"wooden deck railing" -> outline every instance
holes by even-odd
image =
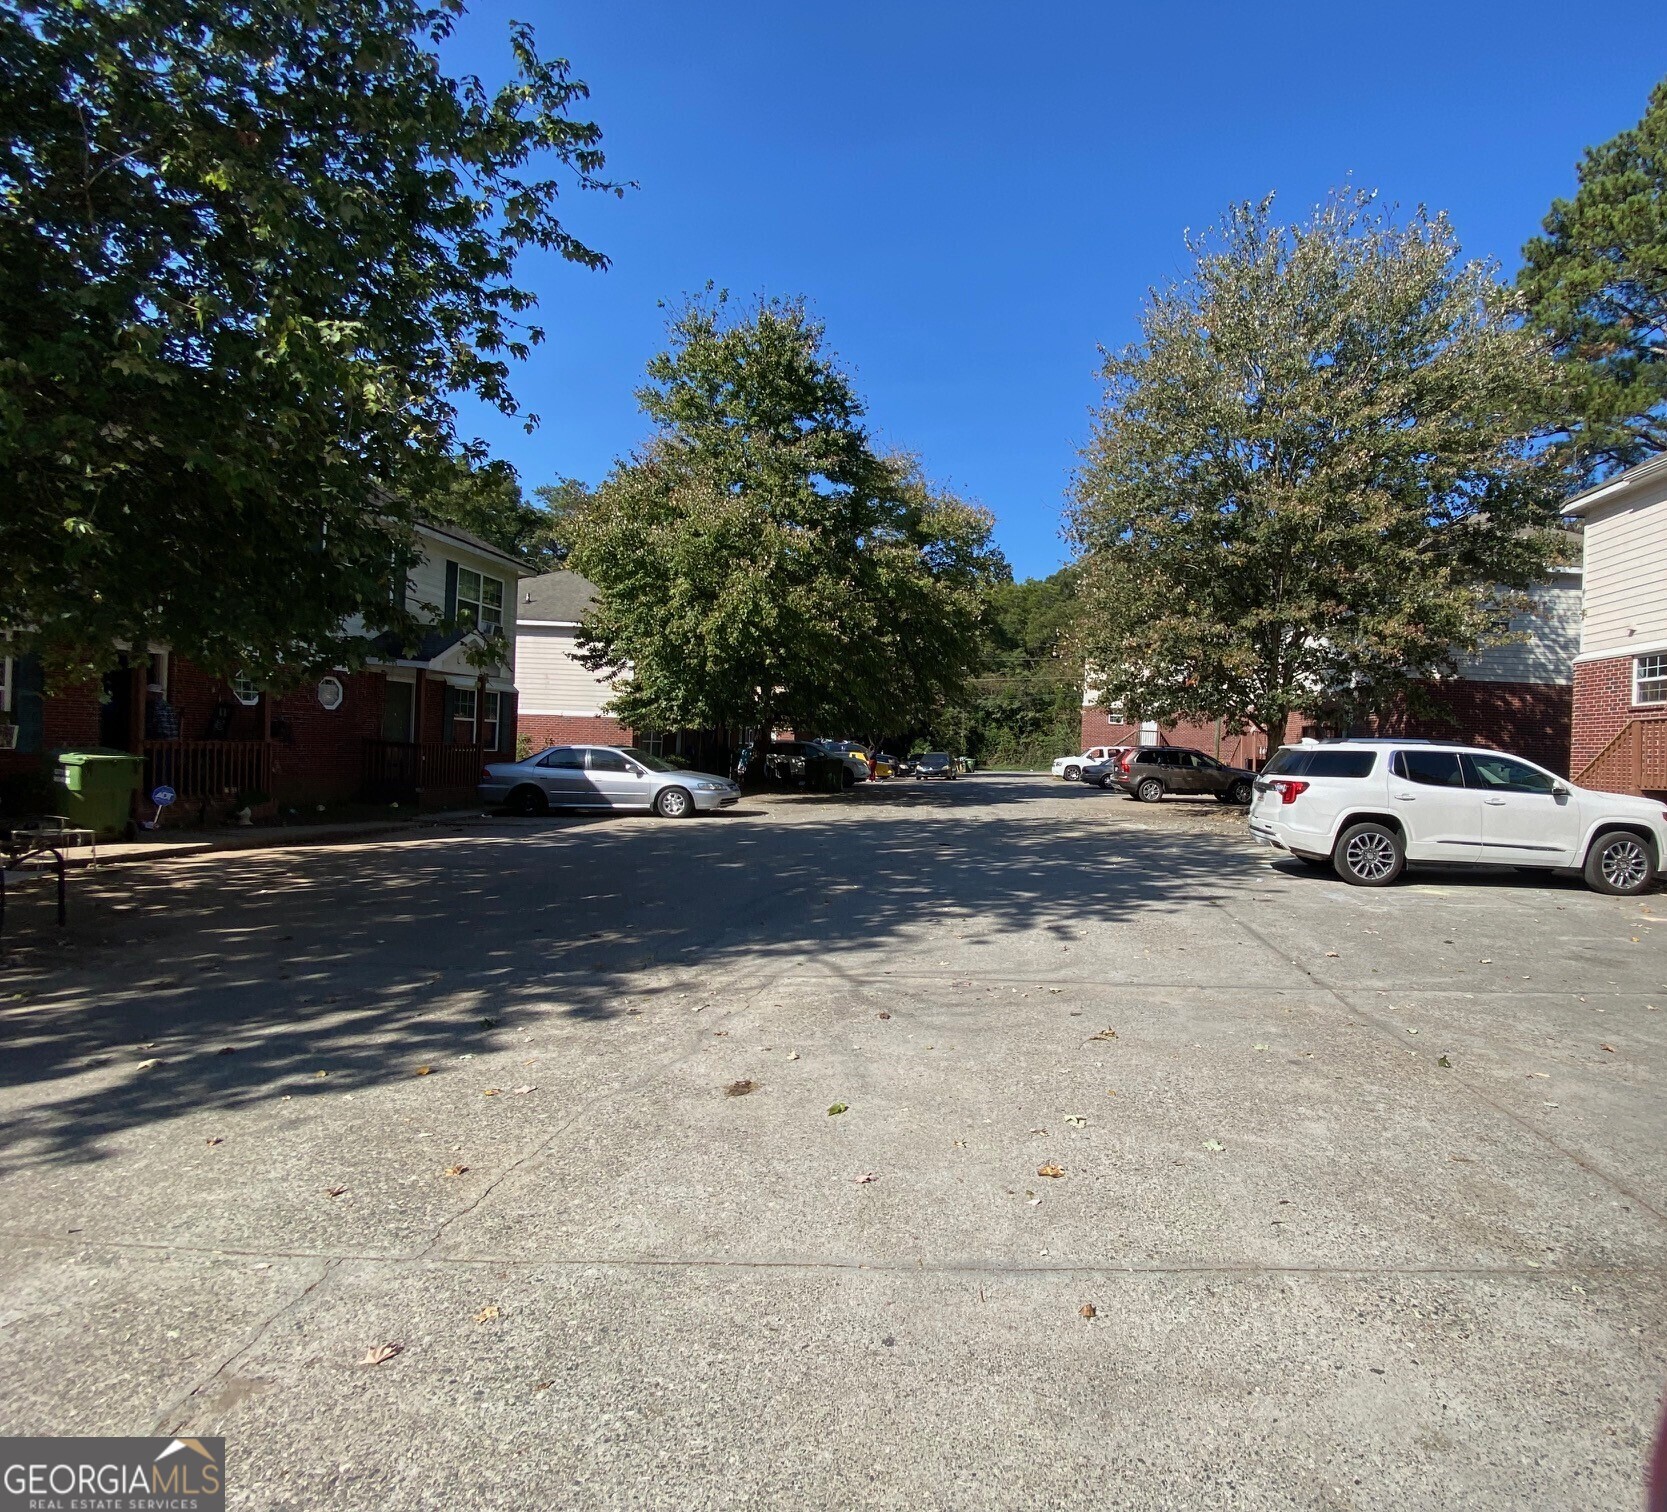
[[[1616,735],[1573,779],[1577,785],[1610,792],[1634,794],[1667,790],[1667,715],[1630,720]]]
[[[367,791],[375,796],[443,789],[472,789],[478,784],[484,762],[502,758],[500,754],[470,745],[366,740],[364,751],[364,778]]]
[[[158,786],[172,787],[180,800],[272,792],[273,744],[263,740],[144,740],[139,749],[144,762],[141,793],[146,796]]]

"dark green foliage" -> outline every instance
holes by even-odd
[[[654,439],[607,480],[572,523],[573,565],[602,590],[584,631],[592,666],[623,675],[614,708],[625,723],[646,728],[790,727],[800,732],[883,734],[908,729],[959,696],[979,657],[983,586],[1004,565],[989,543],[990,516],[930,486],[910,459],[875,454],[851,383],[824,348],[822,328],[797,301],[764,301],[740,318],[728,319],[722,298],[691,305],[673,321],[671,349],[654,359],[639,399],[658,430]]]
[[[1560,453],[1584,476],[1634,462],[1667,449],[1667,165],[1667,81],[1654,88],[1640,124],[1587,151],[1578,168],[1579,187],[1572,200],[1555,200],[1543,223],[1544,235],[1528,242],[1517,283],[1533,324],[1547,334],[1565,370],[1568,442]]]
[[[1281,731],[1291,709],[1340,718],[1378,707],[1495,636],[1518,591],[1540,579],[1553,552],[1558,483],[1535,441],[1555,409],[1555,368],[1538,335],[1522,328],[1489,266],[1461,263],[1448,222],[1421,213],[1399,225],[1353,194],[1334,197],[1301,226],[1276,225],[1269,204],[1236,206],[1213,236],[1192,244],[1198,263],[1188,282],[1153,293],[1143,317],[1143,341],[1105,360],[1106,397],[1080,472],[1070,527],[1083,561],[1084,646],[1108,697],[1134,718],[1249,716],[1265,730]]]
[[[206,667],[275,680],[353,656],[342,621],[362,613],[368,628],[408,629],[388,590],[413,548],[408,525],[453,469],[454,394],[466,392],[514,413],[507,366],[540,338],[513,270],[523,247],[549,248],[588,268],[605,262],[557,221],[555,170],[584,186],[602,187],[598,128],[569,114],[587,93],[562,61],[541,59],[525,26],[512,29],[516,78],[498,90],[443,74],[436,53],[462,8],[451,0],[22,0],[0,11],[0,475],[0,616],[61,665],[107,663],[117,640],[161,639]]]

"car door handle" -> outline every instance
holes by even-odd
[[[1483,802],[1491,806],[1505,806],[1508,801],[1501,797],[1486,797]]]
[[[1416,795],[1409,793],[1396,793],[1391,796],[1397,801],[1409,802],[1416,801]]]

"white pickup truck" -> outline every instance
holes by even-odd
[[[1052,764],[1052,775],[1071,782],[1079,781],[1084,766],[1107,759],[1123,747],[1111,746],[1091,747],[1080,755],[1057,758]]]

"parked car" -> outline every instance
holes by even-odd
[[[1084,765],[1080,774],[1081,782],[1104,789],[1115,780],[1121,769],[1120,762],[1124,755],[1134,748],[1124,747],[1110,747],[1106,757]]]
[[[678,818],[733,805],[740,796],[739,786],[726,777],[675,768],[661,759],[633,748],[589,746],[552,747],[518,762],[489,764],[484,768],[477,791],[482,803],[520,814],[538,814],[554,809],[615,809],[651,811],[665,818]]]
[[[918,757],[911,755],[894,758],[897,775],[905,777],[915,775],[918,764]]]
[[[1247,770],[1228,766],[1208,754],[1188,747],[1135,747],[1120,756],[1112,781],[1126,792],[1143,802],[1156,802],[1169,795],[1212,795],[1222,802],[1247,805],[1252,801],[1255,774]]]
[[[873,758],[874,762],[874,776],[877,780],[881,780],[892,777],[898,774],[899,766],[899,758],[887,753],[876,751]]]
[[[1409,862],[1509,865],[1517,868],[1577,871],[1598,892],[1627,895],[1642,892],[1660,871],[1667,852],[1667,808],[1652,800],[1585,789],[1515,755],[1487,749],[1402,739],[1311,742],[1279,749],[1256,781],[1249,828],[1262,841],[1314,867],[1330,866],[1346,883],[1380,887],[1396,880]]]
[[[868,781],[870,776],[867,748],[856,742],[846,741],[823,740],[817,743],[826,754],[841,759],[850,770],[854,781]]]
[[[1052,775],[1073,782],[1079,780],[1085,765],[1107,759],[1120,748],[1109,746],[1095,746],[1076,756],[1068,756],[1055,759],[1052,765]]]
[[[942,752],[930,752],[920,756],[916,761],[914,773],[916,780],[925,780],[929,778],[946,778],[954,781],[957,776],[956,762],[949,754]]]

